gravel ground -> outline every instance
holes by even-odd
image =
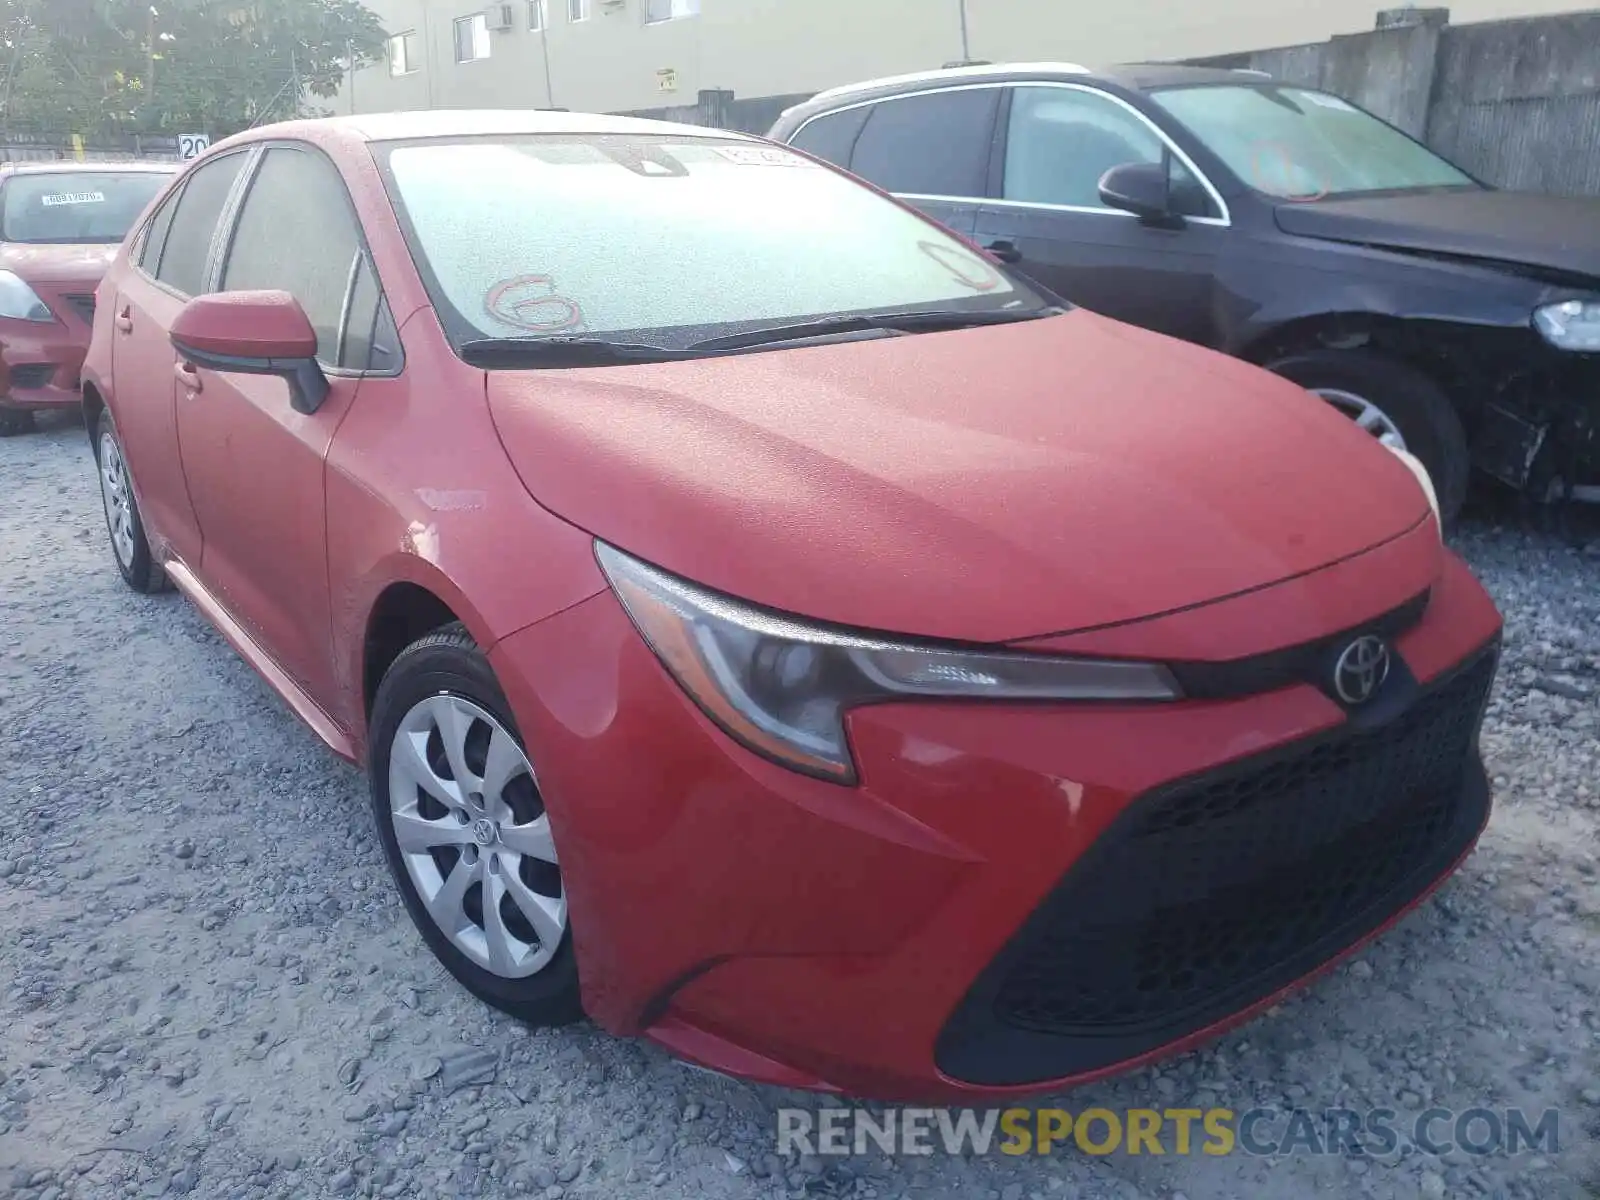
[[[584,1028],[532,1033],[475,1002],[436,968],[405,918],[370,830],[362,777],[327,754],[183,600],[127,592],[112,566],[82,428],[54,419],[38,434],[0,443],[0,1083],[0,1194],[33,1200],[178,1194],[225,1197],[510,1195],[721,1198],[826,1195],[1072,1200],[1339,1196],[1600,1198],[1600,894],[1595,863],[1600,770],[1600,522],[1591,525],[1587,552],[1507,522],[1471,522],[1458,541],[1508,615],[1508,652],[1484,737],[1498,808],[1481,846],[1455,881],[1353,964],[1206,1051],[1062,1098],[1064,1107],[1335,1107],[1560,1109],[1560,1149],[1517,1157],[1396,1153],[1382,1158],[1086,1155],[828,1159],[775,1157],[775,1107],[815,1101],[687,1070],[651,1048]]]

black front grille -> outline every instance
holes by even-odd
[[[9,372],[10,388],[15,389],[36,389],[44,387],[48,384],[56,369],[55,364],[23,364],[10,367]]]
[[[1488,798],[1475,748],[1479,721],[1498,660],[1495,646],[1449,679],[1422,692],[1409,677],[1393,682],[1410,701],[1382,724],[1347,723],[1336,735],[1194,778],[1135,801],[1072,870],[980,980],[940,1036],[940,1068],[959,1079],[988,1084],[1025,1083],[1093,1071],[1154,1050],[1216,1021],[1293,982],[1377,927],[1419,894],[1471,844],[1487,815]]]
[[[93,326],[96,308],[95,296],[91,294],[63,294],[61,298],[86,325]]]

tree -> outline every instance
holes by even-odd
[[[0,127],[10,131],[54,135],[204,132],[218,138],[264,121],[299,115],[307,96],[332,98],[348,71],[382,58],[386,37],[377,17],[355,0],[73,0],[0,0],[0,40],[7,58],[0,100]]]

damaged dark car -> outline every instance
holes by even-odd
[[[784,113],[769,135],[842,166],[914,204],[1070,301],[1110,316],[1247,358],[1292,379],[1346,412],[1376,437],[1410,450],[1427,465],[1447,521],[1463,504],[1474,469],[1540,501],[1600,500],[1600,200],[1510,192],[1490,187],[1374,115],[1327,92],[1280,83],[1256,72],[1136,65],[1097,73],[1066,64],[965,67],[836,88]]]

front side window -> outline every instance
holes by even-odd
[[[655,23],[699,15],[699,0],[647,0],[645,19],[646,23]]]
[[[701,340],[824,316],[895,311],[1032,312],[1047,302],[967,244],[848,177],[781,147],[720,139],[663,135],[543,135],[461,141],[443,139],[388,145],[378,154],[415,258],[453,342],[562,335],[591,336],[682,349]]]
[[[391,76],[400,76],[418,71],[422,66],[419,35],[414,31],[410,31],[390,37],[388,47],[389,69]]]
[[[895,194],[977,199],[987,195],[987,177],[1000,91],[999,87],[956,89],[886,100],[872,106],[867,123],[856,138],[850,169],[856,174]]]
[[[32,244],[119,244],[144,210],[171,179],[165,172],[92,171],[56,171],[12,174],[0,189],[0,242]]]
[[[1260,85],[1224,85],[1156,90],[1151,96],[1250,187],[1269,196],[1302,200],[1366,192],[1478,186],[1469,176],[1401,132],[1334,95],[1301,88]]]
[[[1191,216],[1218,216],[1198,179],[1177,159],[1169,158],[1167,145],[1147,123],[1108,96],[1075,88],[1035,86],[1015,89],[1008,128],[1003,197],[1009,201],[1072,207],[1103,209],[1098,183],[1107,171],[1122,164],[1170,162],[1174,213]]]
[[[463,63],[490,58],[491,42],[486,13],[478,13],[455,20],[454,27],[456,62]]]
[[[281,290],[289,292],[301,304],[318,336],[318,358],[328,365],[365,369],[365,363],[340,352],[348,299],[360,293],[366,257],[342,179],[331,163],[315,152],[275,146],[267,151],[241,207],[221,281],[222,291]],[[375,291],[369,275],[367,279],[362,349],[370,342]]]
[[[210,249],[222,211],[247,156],[247,152],[236,152],[198,166],[187,180],[177,204],[155,274],[156,278],[183,295],[192,296],[200,294],[206,286],[206,270]]]

